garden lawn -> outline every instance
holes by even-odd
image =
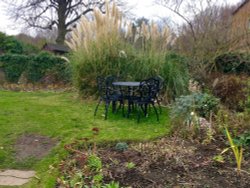
[[[157,122],[153,109],[149,118],[141,118],[141,122],[137,125],[136,118],[132,116],[130,119],[125,118],[120,114],[113,114],[109,113],[108,120],[104,120],[103,113],[103,107],[100,107],[96,117],[92,116],[96,105],[96,101],[80,100],[76,93],[42,92],[22,92],[0,91],[0,169],[12,168],[19,169],[34,169],[37,173],[37,177],[30,183],[23,187],[54,187],[56,178],[58,174],[57,167],[58,162],[68,154],[63,147],[66,143],[70,143],[76,139],[87,137],[91,137],[92,133],[91,129],[97,126],[100,130],[100,135],[96,138],[99,143],[107,142],[126,141],[140,141],[152,139],[165,135],[169,132],[169,121],[167,109],[163,109],[163,112],[160,116],[160,122]],[[15,159],[14,145],[18,137],[26,133],[42,135],[57,139],[59,142],[49,154],[41,160],[33,159],[27,159],[26,161],[18,162]]]

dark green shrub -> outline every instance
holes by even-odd
[[[244,73],[250,75],[250,54],[246,53],[232,52],[228,52],[230,53],[225,53],[220,55],[215,58],[215,64],[218,70],[219,71],[225,73],[235,73],[239,74]]]
[[[247,102],[248,98],[247,77],[242,76],[230,75],[225,75],[219,78],[218,77],[218,81],[214,86],[212,90],[213,94],[219,98],[220,98],[222,103],[230,109],[238,111],[242,111],[244,108]]]
[[[53,66],[53,56],[46,52],[42,52],[36,56],[34,56],[28,64],[26,69],[27,79],[32,82],[38,82],[45,74],[47,70]]]
[[[15,39],[14,37],[5,35],[4,33],[0,32],[0,51],[4,52],[5,53],[9,53],[22,54],[23,52],[23,50],[22,43]]]
[[[30,57],[24,55],[10,54],[6,54],[1,56],[0,57],[0,62],[3,62],[3,66],[7,81],[11,82],[15,82],[16,83],[19,79],[19,78],[24,70],[25,70],[28,62],[29,62],[30,58]]]

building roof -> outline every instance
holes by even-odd
[[[237,13],[244,5],[250,1],[250,0],[245,0],[233,11],[233,15]]]
[[[66,53],[70,51],[70,48],[67,46],[58,44],[46,43],[45,43],[43,47],[43,49],[47,49],[53,51],[62,52]]]

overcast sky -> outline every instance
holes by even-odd
[[[144,17],[152,19],[156,19],[160,17],[170,17],[172,16],[167,13],[170,11],[168,11],[164,8],[153,4],[154,0],[128,0],[130,5],[131,4],[134,8],[134,14],[139,17]],[[16,24],[12,21],[9,20],[4,9],[3,3],[1,1],[3,0],[0,0],[0,31],[4,32],[10,35],[14,35],[17,34],[21,32],[22,28]],[[240,2],[242,0],[226,0],[228,4],[235,4]],[[218,0],[218,2],[224,2],[224,0]]]

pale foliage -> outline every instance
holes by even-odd
[[[94,9],[93,19],[88,19],[83,15],[80,21],[77,26],[72,32],[72,37],[66,42],[69,47],[74,51],[81,49],[88,51],[92,42],[96,42],[98,49],[98,42],[105,42],[109,46],[116,43],[114,42],[123,38],[127,39],[133,39],[132,43],[136,43],[140,38],[141,45],[144,49],[146,48],[160,50],[165,50],[172,39],[170,29],[166,27],[160,29],[153,21],[149,26],[144,23],[133,32],[133,24],[130,22],[123,19],[122,12],[118,8],[114,2],[112,5],[106,2],[105,11],[106,11],[104,15],[99,9]]]

